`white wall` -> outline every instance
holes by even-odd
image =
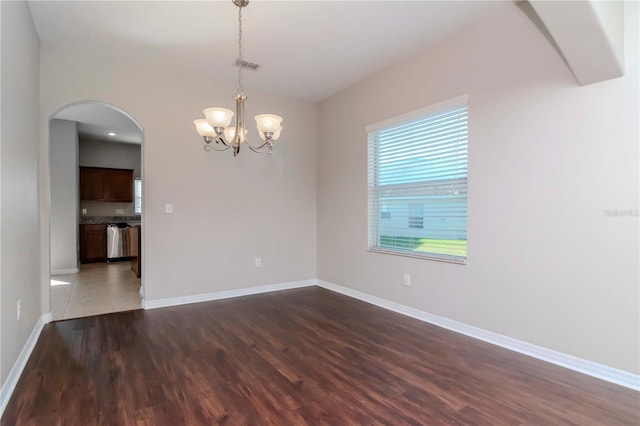
[[[79,149],[79,166],[129,169],[133,170],[134,179],[141,177],[141,147],[139,144],[121,143],[117,143],[98,140],[92,140],[81,138]],[[122,209],[125,216],[135,216],[135,203],[118,203],[80,202],[80,209],[87,209],[87,216],[116,216],[116,209]]]
[[[70,273],[78,268],[78,176],[78,142],[77,123],[73,121],[52,119],[50,123],[51,147],[50,151],[51,189],[51,274]]]
[[[627,76],[583,87],[578,86],[566,65],[541,33],[516,6],[362,82],[320,103],[318,128],[341,130],[320,135],[318,146],[318,278],[511,337],[638,374],[639,370],[639,329],[638,152],[638,3],[627,3],[626,40]],[[469,94],[469,128],[468,265],[451,264],[367,252],[367,139],[364,126],[464,94]],[[635,210],[635,217],[611,217],[610,210]],[[412,274],[412,287],[402,287],[402,273]]]
[[[56,110],[70,103],[85,100],[102,101],[121,108],[137,120],[144,129],[143,156],[144,233],[143,283],[147,300],[182,296],[314,278],[316,274],[316,107],[311,103],[272,95],[250,89],[250,76],[246,81],[248,117],[264,112],[272,112],[284,116],[284,130],[272,156],[255,154],[244,148],[236,159],[231,153],[203,152],[201,139],[195,132],[193,120],[202,116],[202,109],[211,105],[233,106],[234,84],[216,84],[208,73],[183,74],[149,64],[119,63],[98,56],[52,50],[43,46],[41,58],[41,99],[42,157],[48,156],[47,120]],[[43,229],[43,254],[48,255],[48,229]],[[43,168],[42,188],[48,188],[49,171]],[[171,216],[164,213],[166,203],[172,203],[174,212]],[[262,269],[254,268],[254,258],[262,257]],[[255,141],[258,132],[252,130],[250,136]],[[43,215],[50,214],[45,206]]]
[[[26,2],[4,2],[0,3],[1,17],[1,123],[0,200],[1,204],[0,233],[0,365],[0,381],[4,384],[11,369],[41,314],[40,299],[40,274],[38,196],[38,157],[39,127],[32,124],[39,119],[39,42]],[[22,313],[19,322],[16,318],[18,300],[21,300]]]

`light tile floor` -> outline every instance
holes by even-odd
[[[86,264],[80,266],[79,273],[67,275],[51,276],[51,307],[53,320],[68,319],[136,309],[141,309],[140,281],[131,270],[130,260],[121,262]]]

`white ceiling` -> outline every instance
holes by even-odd
[[[57,113],[54,118],[74,121],[78,122],[77,126],[78,134],[88,138],[116,142],[135,143],[140,144],[142,140],[142,132],[135,122],[121,112],[111,107],[101,103],[95,102],[87,102],[70,106]],[[114,136],[108,136],[109,131],[117,134]]]
[[[278,1],[252,0],[248,7],[243,9],[244,59],[262,64],[258,72],[245,71],[245,87],[261,89],[273,93],[313,101],[321,100],[475,23],[500,10],[516,6],[510,1]],[[237,9],[230,0],[218,1],[28,1],[42,45],[84,52],[97,52],[113,59],[151,61],[155,66],[178,67],[208,74],[215,80],[235,82],[237,69],[231,65],[237,56]]]

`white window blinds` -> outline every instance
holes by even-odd
[[[467,98],[463,97],[372,126],[367,128],[369,146],[368,167],[369,205],[369,250],[374,251],[464,263],[467,256],[467,145],[468,128],[467,119]]]
[[[142,212],[142,190],[141,179],[137,177],[134,181],[134,200],[135,204],[134,206],[135,210],[134,210],[136,215],[140,215]]]

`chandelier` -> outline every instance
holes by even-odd
[[[238,67],[238,88],[234,97],[235,103],[235,123],[231,125],[234,115],[233,111],[225,108],[215,107],[204,109],[205,119],[198,119],[194,121],[198,133],[205,141],[204,150],[209,151],[213,149],[221,152],[233,147],[234,156],[237,156],[240,150],[240,145],[245,142],[251,151],[260,153],[265,152],[272,153],[274,141],[278,139],[282,130],[282,117],[274,114],[260,114],[255,116],[259,136],[263,143],[255,146],[248,141],[244,118],[244,103],[247,98],[243,91],[242,80],[243,57],[242,52],[242,8],[248,5],[249,0],[232,0],[234,5],[238,6],[238,22],[239,26],[238,37],[238,48],[239,54],[236,63]]]

